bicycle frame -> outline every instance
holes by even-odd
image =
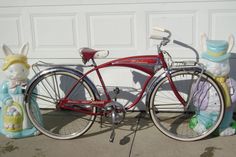
[[[112,102],[110,95],[108,93],[107,89],[100,72],[99,70],[103,68],[111,67],[115,66],[126,67],[138,70],[143,72],[148,75],[142,87],[142,89],[138,96],[134,101],[134,102],[127,107],[126,106],[126,110],[130,109],[136,105],[141,99],[143,96],[148,85],[158,70],[159,71],[160,69],[164,69],[167,76],[172,89],[174,93],[180,102],[184,105],[185,105],[185,103],[183,99],[178,92],[173,82],[163,55],[162,51],[157,55],[135,56],[118,59],[102,64],[97,66],[93,58],[92,60],[94,68],[85,73],[72,87],[68,92],[65,97],[64,99],[60,100],[59,105],[62,109],[63,108],[71,110],[77,110],[80,112],[84,112],[87,114],[94,114],[90,112],[83,109],[84,110],[73,109],[69,107],[64,105],[65,104],[73,104],[88,105],[92,105],[101,108],[105,107],[108,103]],[[84,79],[86,77],[92,72],[96,72],[97,75],[104,91],[106,98],[105,100],[69,100],[68,98],[71,93],[80,81]],[[98,114],[103,114],[101,113],[95,113]]]
[[[143,97],[146,93],[146,104],[151,118],[155,126],[164,134],[174,139],[184,141],[195,141],[210,135],[221,123],[224,114],[225,104],[221,86],[206,70],[202,64],[195,61],[173,61],[169,53],[160,48],[166,45],[170,42],[171,32],[167,30],[159,28],[154,28],[155,30],[167,33],[164,37],[154,34],[149,38],[162,41],[157,46],[157,55],[150,55],[134,56],[113,60],[97,66],[95,59],[107,57],[110,51],[104,50],[97,50],[90,48],[83,48],[79,51],[84,64],[88,62],[93,64],[87,65],[57,64],[34,64],[38,71],[27,87],[25,92],[26,112],[33,125],[44,134],[55,139],[70,139],[81,136],[92,126],[96,119],[96,115],[101,115],[100,119],[101,127],[103,122],[103,116],[111,118],[112,130],[109,141],[113,142],[115,135],[115,127],[124,120],[125,116],[126,110],[133,108]],[[116,101],[119,90],[116,86],[113,91],[116,96],[113,97],[105,83],[101,74],[102,68],[119,67],[130,68],[145,74],[145,80],[142,80],[141,90],[136,93],[134,101],[124,105]],[[205,112],[211,114],[215,117],[206,117],[207,126],[197,129],[195,123],[200,115],[199,111],[203,111],[202,115],[205,116]],[[92,73],[96,74],[100,82],[103,93],[102,100],[96,87],[88,77]],[[181,46],[192,49],[197,54],[194,48],[180,42],[173,41]],[[77,67],[91,67],[84,73],[78,70]],[[40,71],[39,66],[48,66],[49,68]],[[213,94],[212,101],[206,99]],[[76,66],[76,68],[68,68],[68,66]],[[214,109],[211,108],[214,104]]]

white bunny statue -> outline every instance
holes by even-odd
[[[222,40],[208,40],[207,36],[204,33],[201,37],[202,48],[203,50],[202,57],[205,61],[206,68],[212,75],[221,88],[222,90],[225,102],[225,107],[226,107],[224,116],[222,121],[218,129],[219,136],[229,136],[235,134],[236,130],[235,125],[231,124],[236,122],[233,121],[233,113],[235,108],[236,98],[236,82],[233,78],[229,77],[230,68],[229,59],[234,43],[234,38],[231,34],[228,41]],[[193,126],[193,130],[198,133],[203,133],[211,122],[209,121],[214,121],[215,118],[213,113],[214,111],[214,105],[218,100],[214,99],[214,93],[210,93],[209,95],[204,97],[204,98],[199,95],[199,98],[195,97],[195,100],[200,99],[204,99],[206,100],[195,101],[195,106],[199,105],[204,106],[205,110],[208,107],[212,108],[212,113],[207,113],[203,108],[196,117],[197,125]],[[200,102],[204,102],[201,104],[196,104]],[[207,88],[206,86],[203,88]]]
[[[19,138],[37,135],[39,132],[32,125],[27,117],[25,112],[24,101],[24,90],[27,84],[28,80],[27,78],[29,74],[29,70],[30,66],[27,61],[27,54],[29,49],[29,45],[27,42],[21,49],[20,53],[13,53],[7,45],[3,45],[3,51],[5,55],[4,63],[2,68],[7,78],[0,86],[0,108],[1,106],[0,115],[0,133],[4,135],[9,138]],[[36,113],[40,115],[38,112],[39,110],[37,104],[34,105]],[[42,117],[37,117],[40,118]]]

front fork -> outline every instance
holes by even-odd
[[[172,90],[174,93],[176,97],[181,103],[185,108],[186,104],[186,103],[182,96],[180,95],[178,90],[175,85],[172,79],[171,75],[169,71],[167,71],[167,77]]]

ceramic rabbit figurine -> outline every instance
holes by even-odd
[[[5,45],[3,45],[3,51],[5,55],[4,63],[2,68],[8,80],[3,81],[0,87],[0,108],[1,106],[0,115],[0,133],[10,138],[19,138],[36,135],[39,133],[32,125],[26,115],[24,105],[24,90],[27,84],[28,80],[27,78],[29,74],[29,70],[30,66],[27,61],[27,54],[29,49],[29,45],[27,42],[21,49],[20,53],[14,53]],[[37,104],[35,104],[35,111],[38,112],[39,110]]]
[[[236,81],[229,77],[230,68],[229,59],[230,55],[231,55],[230,51],[232,50],[234,43],[234,37],[231,35],[229,38],[228,42],[223,40],[208,40],[205,34],[202,37],[202,50],[203,48],[202,58],[205,59],[205,65],[207,69],[212,75],[221,87],[225,101],[226,110],[225,108],[225,114],[221,123],[218,130],[220,136],[227,136],[235,134],[235,128],[231,127],[233,120],[233,114],[235,106],[236,98]],[[215,120],[214,110],[217,110],[214,105],[218,100],[214,99],[214,94],[210,91],[209,95],[204,97],[205,101],[200,100],[205,103],[201,104],[201,108],[199,114],[195,117],[198,123],[193,127],[193,130],[198,133],[203,133],[206,129],[207,125],[211,125],[210,122]],[[198,106],[200,101],[196,99],[203,99],[199,97],[195,97],[195,106]],[[207,107],[209,113],[209,108],[212,109],[210,114],[205,112]],[[207,88],[206,86],[203,88]]]

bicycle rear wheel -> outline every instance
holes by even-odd
[[[74,106],[71,104],[65,104],[71,107],[76,107],[81,109],[85,109],[92,114],[87,114],[76,111],[60,108],[59,104],[59,100],[65,97],[66,94],[77,81],[81,77],[78,73],[72,72],[66,68],[60,69],[53,69],[43,73],[34,79],[27,90],[26,97],[26,110],[29,118],[35,127],[44,134],[52,138],[59,139],[71,139],[80,136],[86,132],[92,125],[95,120],[96,107],[91,106],[87,105],[80,106],[79,104]],[[75,88],[69,96],[69,100],[94,100],[95,96],[94,92],[88,83],[84,79],[77,84]]]
[[[184,141],[193,141],[198,140],[204,138],[213,132],[219,125],[223,117],[224,111],[224,102],[222,94],[220,89],[216,82],[209,76],[205,73],[201,74],[200,72],[193,70],[186,70],[182,71],[178,71],[171,74],[172,79],[178,91],[185,101],[188,106],[185,107],[181,104],[175,95],[171,88],[167,77],[163,78],[153,86],[152,92],[150,96],[149,105],[149,111],[152,119],[155,125],[161,132],[170,137],[177,140]]]

